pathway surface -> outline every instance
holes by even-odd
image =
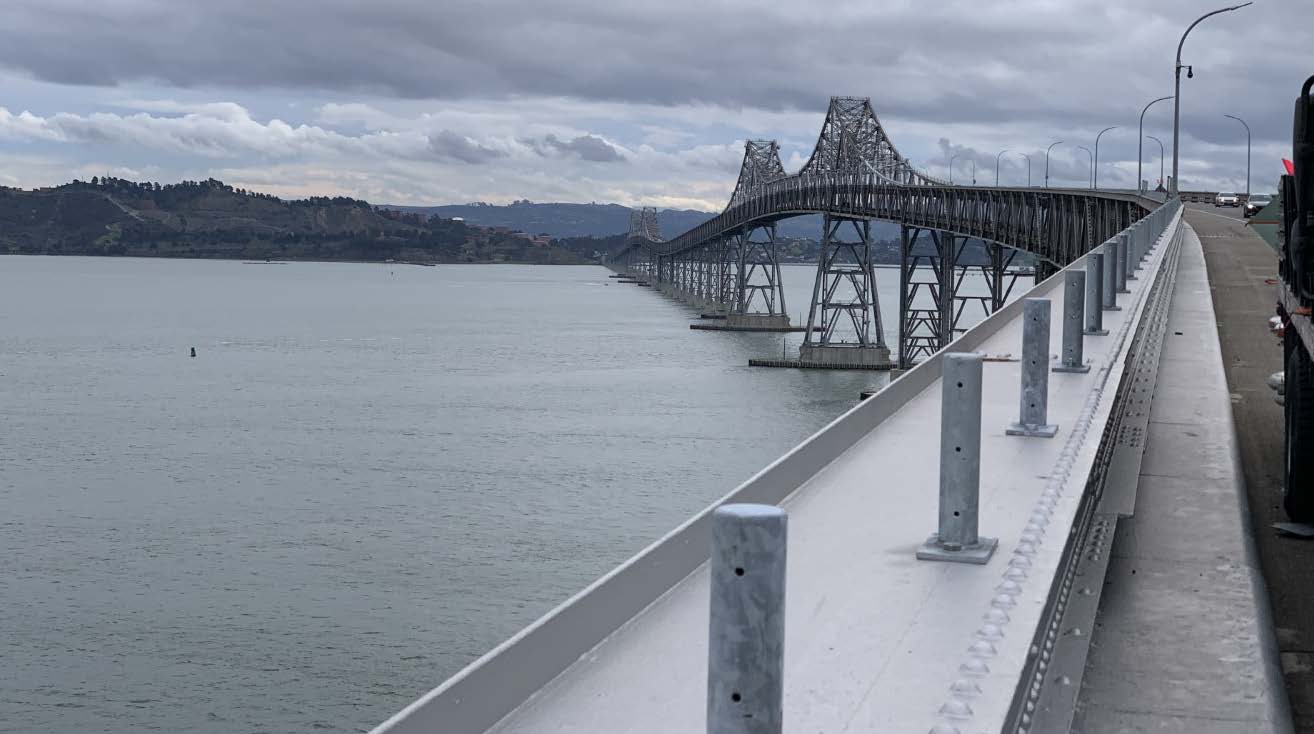
[[[1116,734],[1122,732],[1190,732],[1194,734],[1241,734],[1288,731],[1288,714],[1257,556],[1251,540],[1240,468],[1236,460],[1237,442],[1200,240],[1188,230],[1184,238],[1152,401],[1133,514],[1118,522],[1073,728],[1079,734]]]
[[[1242,465],[1260,563],[1268,587],[1284,673],[1297,731],[1314,733],[1314,543],[1278,536],[1271,524],[1287,520],[1281,508],[1284,458],[1283,447],[1283,413],[1265,382],[1268,376],[1282,369],[1282,348],[1267,330],[1267,320],[1274,315],[1275,293],[1270,280],[1276,276],[1277,262],[1275,252],[1245,225],[1239,210],[1214,208],[1206,205],[1189,205],[1187,220],[1197,231],[1203,246],[1216,315],[1228,388],[1231,394]]]

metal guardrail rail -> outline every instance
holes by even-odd
[[[1101,526],[1089,518],[1108,459],[1111,425],[1117,425],[1129,360],[1148,314],[1162,314],[1164,268],[1171,268],[1181,207],[1175,200],[1101,245],[1098,268],[1081,259],[1028,293],[1029,299],[1048,297],[1066,287],[1062,320],[1067,338],[1044,336],[1041,345],[1057,347],[1067,367],[1090,366],[1088,371],[1030,373],[1015,357],[1027,299],[1009,304],[876,395],[845,414],[741,486],[382,724],[375,734],[432,732],[665,731],[699,729],[709,708],[690,700],[702,686],[695,671],[707,671],[709,577],[707,570],[715,508],[727,504],[783,505],[790,519],[790,615],[784,638],[794,652],[784,668],[783,720],[794,727],[823,730],[839,721],[860,721],[882,731],[967,731],[1029,728],[1055,645],[1056,620],[1074,599],[1069,568]],[[985,566],[917,561],[913,553],[936,517],[934,454],[938,390],[948,353],[973,351],[987,353],[982,411],[981,524],[1000,540],[998,553]],[[1036,395],[1042,373],[1050,412],[1038,421],[1060,425],[1056,439],[1004,436],[1005,423],[1036,423],[1025,402]],[[1097,302],[1108,335],[1082,328],[1085,357],[1073,356],[1070,318],[1089,327],[1091,322],[1071,309]],[[1075,297],[1076,271],[1088,275],[1080,298]]]

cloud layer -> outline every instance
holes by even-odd
[[[164,178],[226,174],[254,187],[264,179],[284,193],[348,193],[413,202],[560,198],[720,207],[733,186],[739,148],[746,137],[779,137],[788,161],[806,159],[830,94],[868,94],[903,152],[930,171],[947,176],[949,157],[957,154],[954,175],[993,183],[996,153],[1007,148],[1030,156],[1033,182],[1043,180],[1044,150],[1054,139],[1050,180],[1073,186],[1088,178],[1095,133],[1118,124],[1100,143],[1100,184],[1134,186],[1137,118],[1145,101],[1172,92],[1172,56],[1180,31],[1202,11],[1194,0],[1068,0],[985,4],[973,0],[801,3],[673,0],[667,3],[504,0],[436,5],[418,0],[289,0],[277,3],[215,3],[198,0],[10,0],[0,32],[0,79],[29,94],[8,97],[0,111],[0,158],[9,178],[35,186],[63,164],[70,173],[86,166],[159,172]],[[1306,0],[1267,0],[1241,11],[1204,22],[1189,38],[1183,59],[1196,70],[1183,91],[1183,185],[1204,188],[1244,185],[1245,131],[1223,114],[1245,117],[1253,131],[1254,178],[1268,188],[1289,145],[1290,103],[1306,74],[1314,41]],[[1009,153],[999,160],[1001,182],[1025,183],[1026,159]],[[1170,105],[1161,103],[1147,117],[1147,131],[1169,141]],[[1157,179],[1157,144],[1150,142],[1153,174]]]

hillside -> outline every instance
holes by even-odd
[[[343,197],[288,200],[234,188],[214,179],[165,185],[108,178],[31,191],[0,187],[0,254],[122,255],[209,258],[341,260],[439,262],[580,262],[573,253],[545,242],[536,243],[514,233],[483,230],[449,219],[378,210],[367,202]]]
[[[631,209],[617,204],[535,203],[523,200],[507,205],[495,205],[483,203],[431,206],[381,205],[381,208],[461,219],[467,223],[485,226],[504,226],[532,233],[542,233],[557,237],[602,237],[624,233],[628,230]],[[667,237],[678,235],[716,215],[712,212],[683,209],[666,209],[658,211],[658,222],[662,233]],[[806,216],[780,221],[776,235],[783,239],[819,240],[821,236],[821,220],[819,216]],[[898,226],[887,222],[874,222],[873,235],[878,240],[897,240],[899,233]]]

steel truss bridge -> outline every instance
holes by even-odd
[[[789,323],[781,280],[776,231],[779,220],[807,214],[823,215],[820,253],[799,366],[886,368],[892,366],[885,340],[874,269],[870,221],[883,220],[901,224],[898,363],[905,368],[951,343],[966,306],[976,302],[988,316],[1007,300],[1018,271],[1009,268],[1018,250],[1035,256],[1037,282],[1085,254],[1148,213],[1151,202],[1134,193],[1102,190],[956,186],[924,174],[898,152],[866,97],[832,97],[814,152],[798,173],[785,173],[776,140],[748,140],[735,191],[723,212],[673,239],[663,239],[652,207],[633,211],[627,240],[608,262],[615,269],[725,320],[723,329],[769,331],[801,330]],[[966,271],[979,271],[985,278],[987,294],[959,293]],[[962,254],[969,239],[983,240],[987,261],[967,263]]]

